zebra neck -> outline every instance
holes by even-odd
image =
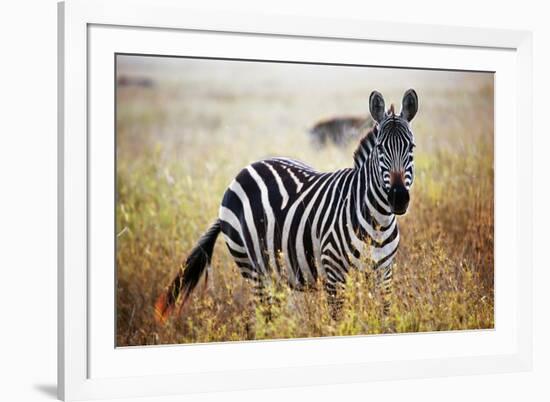
[[[348,212],[350,216],[342,222],[351,222],[350,238],[356,236],[358,240],[371,244],[380,242],[388,229],[392,228],[395,223],[395,216],[385,211],[376,198],[373,186],[373,181],[369,178],[370,172],[366,168],[354,170],[354,177],[350,187],[351,193]]]
[[[372,129],[367,132],[360,141],[359,144],[354,153],[354,166],[356,169],[360,169],[368,164],[374,149],[375,145],[375,141],[378,130],[377,124]]]
[[[391,224],[395,217],[391,212],[391,209],[388,201],[387,194],[380,179],[378,166],[377,155],[376,151],[373,151],[372,156],[367,165],[362,170],[366,176],[366,182],[367,184],[365,194],[363,194],[365,213],[372,218],[375,227],[376,226],[385,227]]]
[[[376,192],[376,193],[382,202],[385,209],[389,211],[390,209],[387,193],[385,189],[382,181],[380,177],[378,155],[377,151],[373,151],[371,159],[368,162],[367,173],[370,180],[371,189]]]
[[[354,154],[354,168],[357,179],[357,185],[354,190],[358,192],[355,208],[358,221],[373,227],[385,227],[391,224],[395,218],[391,211],[388,201],[386,192],[379,177],[378,156],[376,149],[376,138],[378,131],[378,125],[375,125],[361,140]]]

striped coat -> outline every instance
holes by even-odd
[[[361,141],[354,155],[354,166],[329,173],[319,172],[301,162],[285,158],[273,158],[255,162],[241,170],[231,183],[223,196],[217,220],[198,242],[167,291],[159,297],[156,306],[156,315],[161,321],[165,320],[181,293],[185,301],[210,262],[216,238],[221,231],[229,250],[244,277],[253,283],[260,299],[263,295],[262,291],[271,279],[285,280],[292,289],[302,290],[313,288],[320,282],[338,306],[338,290],[344,285],[349,269],[368,269],[381,270],[382,285],[389,296],[392,272],[391,266],[399,244],[399,233],[396,215],[405,213],[409,202],[409,190],[413,177],[413,150],[414,142],[410,122],[416,113],[418,102],[416,92],[410,90],[405,93],[401,114],[396,115],[392,107],[386,112],[382,96],[376,90],[370,97],[371,115],[377,123]],[[389,298],[386,297],[385,311],[389,310]]]

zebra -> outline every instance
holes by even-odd
[[[418,110],[418,97],[413,88],[404,93],[401,112],[396,115],[393,104],[386,112],[384,97],[377,91],[373,91],[369,98],[370,113],[375,123],[374,127],[362,138],[354,154],[354,166],[329,173],[320,172],[299,161],[281,157],[275,157],[254,162],[240,171],[226,190],[221,203],[217,219],[200,239],[169,286],[158,298],[155,304],[155,317],[158,322],[165,322],[180,298],[182,307],[210,264],[216,239],[221,232],[228,248],[243,277],[253,285],[255,302],[270,303],[266,289],[273,279],[282,281],[295,290],[316,289],[318,285],[327,292],[330,314],[338,321],[340,308],[343,303],[342,291],[349,269],[374,270],[384,297],[383,308],[385,317],[390,313],[392,266],[400,240],[396,216],[406,213],[410,200],[409,191],[414,179],[413,151],[415,144],[411,123]]]
[[[330,142],[338,146],[343,147],[347,145],[352,140],[358,138],[367,131],[373,127],[373,120],[369,117],[342,116],[344,117],[336,117],[324,120],[318,122],[308,131],[312,142],[315,146],[320,147],[326,146]]]

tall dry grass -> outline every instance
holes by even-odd
[[[161,60],[155,65],[119,64],[119,73],[147,75],[155,80],[151,88],[131,87],[119,88],[117,98],[117,201],[116,206],[117,346],[241,340],[246,339],[248,314],[262,314],[247,309],[251,293],[220,238],[216,245],[208,287],[199,285],[180,316],[159,327],[154,321],[153,303],[170,280],[196,241],[216,217],[223,192],[236,173],[249,162],[268,156],[281,155],[298,158],[320,170],[328,171],[351,165],[354,143],[346,149],[330,147],[321,150],[311,147],[305,130],[317,120],[332,114],[363,114],[374,79],[358,82],[346,72],[340,80],[324,81],[322,88],[301,76],[293,80],[288,71],[247,67],[252,73],[226,80],[236,66],[223,67],[183,64],[164,68]],[[415,154],[416,175],[409,214],[399,219],[401,243],[395,262],[391,313],[383,317],[381,296],[374,285],[374,277],[354,273],[348,278],[342,319],[336,323],[329,317],[324,292],[296,293],[283,286],[273,290],[280,302],[271,323],[258,318],[254,338],[264,339],[492,328],[494,324],[493,259],[493,99],[492,77],[447,74],[438,83],[429,72],[411,74],[409,83],[405,72],[395,87],[375,86],[396,103],[407,86],[415,87],[420,97],[420,112],[414,123],[417,146]]]

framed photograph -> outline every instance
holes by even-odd
[[[177,1],[70,1],[59,3],[59,397],[65,400],[145,396],[528,370],[531,366],[531,36],[530,32],[226,13],[187,9]]]

